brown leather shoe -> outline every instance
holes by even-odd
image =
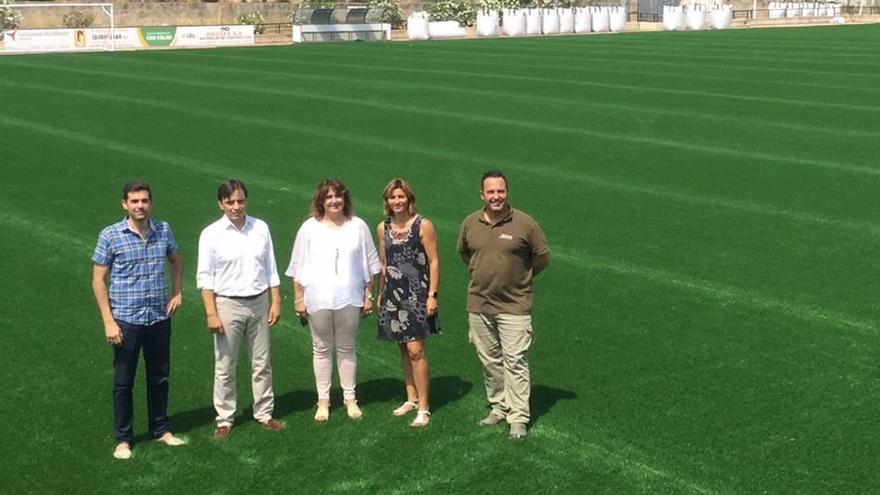
[[[285,429],[285,425],[276,419],[271,417],[270,419],[262,423],[261,422],[262,426],[269,430],[277,432],[281,431]]]
[[[217,440],[223,440],[229,437],[231,433],[231,427],[227,426],[217,426],[214,431],[213,438]]]

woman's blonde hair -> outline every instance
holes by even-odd
[[[401,189],[408,200],[408,212],[410,216],[417,214],[418,210],[416,204],[416,197],[414,191],[408,182],[401,178],[395,178],[388,183],[383,192],[383,203],[384,211],[387,216],[392,216],[393,213],[389,207],[388,200],[395,189]]]

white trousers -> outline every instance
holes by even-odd
[[[313,363],[318,400],[329,400],[332,380],[333,358],[333,353],[336,353],[338,373],[344,399],[351,400],[357,398],[355,393],[357,366],[357,334],[361,313],[361,307],[349,305],[335,310],[319,310],[309,314],[309,321],[313,344]]]

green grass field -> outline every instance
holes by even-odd
[[[878,273],[880,269],[880,54],[880,26],[837,27],[409,43],[333,44],[267,48],[0,57],[0,82],[2,295],[0,493],[390,493],[548,493],[847,494],[880,492]],[[240,362],[238,426],[227,442],[212,441],[212,348],[195,283],[196,244],[200,230],[220,214],[214,199],[218,182],[236,176],[250,185],[250,212],[270,223],[282,272],[315,184],[336,175],[351,188],[357,213],[373,225],[381,219],[381,188],[395,175],[412,180],[423,212],[437,223],[441,242],[443,335],[430,340],[435,415],[424,432],[389,413],[404,398],[396,346],[375,341],[375,319],[364,320],[360,338],[359,393],[366,417],[352,423],[338,407],[327,425],[314,424],[310,337],[295,319],[285,278],[285,320],[272,332],[277,413],[290,427],[280,435],[265,431],[251,420],[249,380]],[[142,177],[154,186],[155,216],[171,222],[185,258],[185,305],[174,321],[171,410],[175,431],[189,438],[190,446],[173,450],[141,437],[131,462],[112,461],[111,358],[90,289],[91,255],[99,229],[123,216],[118,201],[123,182]],[[465,309],[466,270],[453,250],[460,220],[479,207],[479,175],[492,166],[508,171],[512,203],[540,220],[551,244],[554,265],[537,279],[531,437],[521,443],[507,439],[506,430],[476,427],[486,410],[480,366],[467,337]],[[136,388],[137,434],[146,433],[143,374]]]

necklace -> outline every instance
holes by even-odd
[[[407,238],[410,234],[412,230],[412,226],[418,216],[416,215],[407,221],[402,228],[394,223],[393,220],[389,222],[391,229],[390,233],[393,240],[403,240]]]

